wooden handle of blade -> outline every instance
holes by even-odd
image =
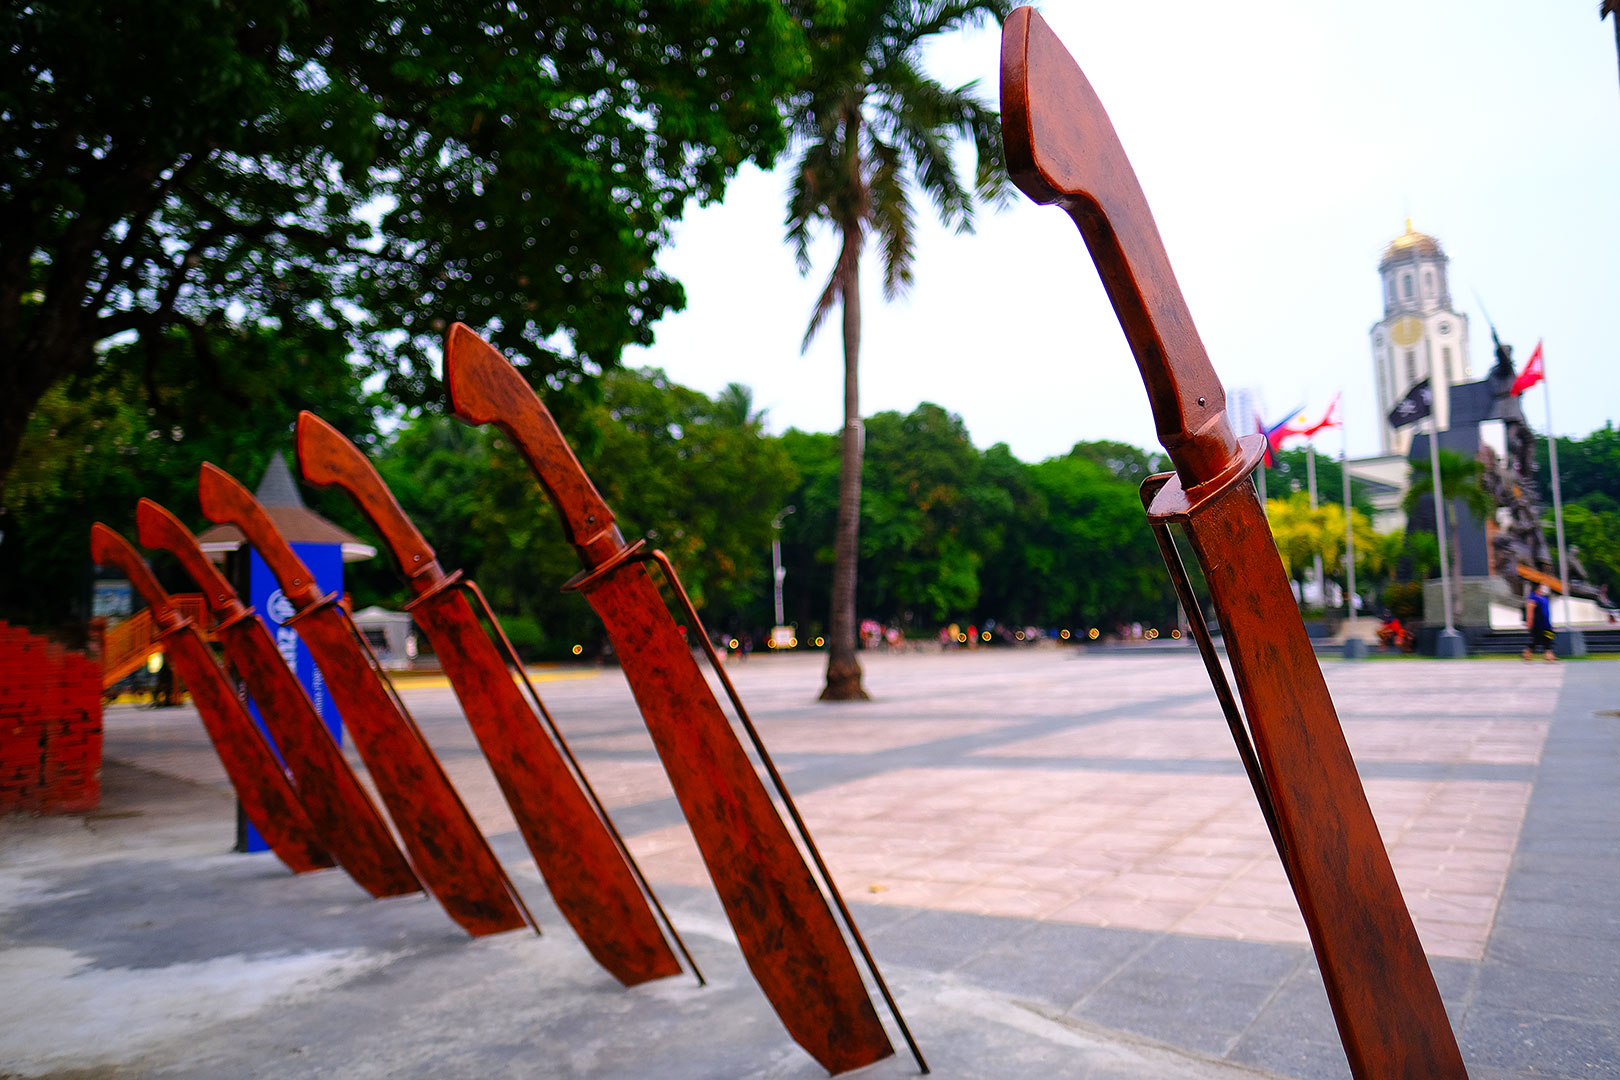
[[[142,498],[137,505],[137,527],[139,540],[144,547],[166,550],[176,557],[203,592],[210,609],[218,618],[233,614],[242,606],[235,591],[201,549],[195,537],[172,513],[148,498]]]
[[[146,599],[159,623],[166,627],[178,623],[178,615],[174,611],[169,595],[157,582],[147,562],[123,536],[103,523],[95,522],[91,529],[90,545],[92,558],[99,565],[116,567],[128,578],[133,588]]]
[[[405,575],[410,579],[437,566],[434,551],[407,516],[372,464],[358,448],[334,428],[309,411],[302,411],[298,417],[296,438],[298,462],[305,479],[319,487],[338,486],[350,495],[396,556]]]
[[[590,481],[549,411],[516,368],[501,354],[462,323],[456,323],[448,331],[445,352],[444,375],[453,413],[472,424],[495,424],[511,437],[562,516],[566,538],[579,550],[587,566],[595,566],[624,547],[610,510]]]
[[[312,574],[298,557],[251,493],[231,476],[211,463],[204,462],[199,477],[199,502],[204,515],[216,523],[235,525],[258,552],[280,585],[286,599],[299,611],[320,598],[321,594]]]
[[[1105,110],[1074,60],[1040,16],[1026,6],[1015,10],[1004,25],[1001,61],[1003,134],[1008,168],[1016,185],[1036,203],[1061,205],[1079,226],[1134,354],[1149,397],[1159,438],[1189,489],[1228,473],[1240,453],[1225,412],[1225,395],[1194,326],[1142,190]]]

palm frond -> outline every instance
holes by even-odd
[[[815,307],[810,314],[810,324],[805,329],[805,337],[799,344],[799,355],[804,356],[827,317],[855,279],[855,269],[860,260],[860,249],[865,241],[865,235],[857,222],[853,230],[845,230],[844,243],[838,254],[838,259],[821,290],[821,296],[816,296]]]
[[[915,250],[914,213],[904,172],[905,164],[904,155],[899,148],[873,138],[872,145],[874,167],[870,184],[872,229],[877,235],[883,262],[885,299],[892,300],[903,294],[912,285]]]

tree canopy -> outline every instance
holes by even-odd
[[[656,270],[654,256],[688,201],[714,199],[742,162],[768,163],[786,138],[779,106],[807,65],[802,29],[774,0],[657,0],[537,7],[504,0],[290,5],[254,0],[163,0],[103,5],[12,4],[0,18],[0,131],[7,148],[0,175],[0,485],[4,485],[27,418],[48,388],[101,362],[109,342],[133,340],[149,387],[171,351],[208,365],[220,323],[300,337],[337,333],[396,403],[438,403],[432,344],[455,318],[484,328],[501,350],[526,362],[530,379],[559,381],[616,361],[625,344],[650,342],[652,321],[685,302],[679,284]]]

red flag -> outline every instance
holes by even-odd
[[[1256,432],[1266,436],[1267,446],[1263,460],[1266,467],[1274,467],[1274,455],[1280,450],[1282,442],[1294,433],[1289,426],[1296,417],[1297,412],[1268,428],[1257,413],[1255,417]]]
[[[1330,403],[1322,419],[1314,424],[1308,424],[1302,417],[1299,423],[1287,433],[1291,436],[1309,438],[1326,429],[1343,426],[1341,422],[1336,416],[1340,395],[1336,393]]]
[[[1544,380],[1542,344],[1539,340],[1524,369],[1520,372],[1512,386],[1511,393],[1516,396],[1521,394],[1535,384]]]

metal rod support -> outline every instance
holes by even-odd
[[[703,626],[695,607],[678,578],[665,552],[656,550],[637,552],[636,558],[656,562],[683,609],[758,756],[783,803],[820,876],[822,883],[859,951],[922,1074],[929,1074],[930,1070],[836,884],[766,747],[733,685]]]
[[[706,980],[701,970],[611,818],[549,711],[544,704],[482,591],[474,581],[462,579],[455,584],[472,595],[493,630],[505,659],[519,674],[521,681],[555,743],[671,938],[691,969],[700,986],[706,986]]]

